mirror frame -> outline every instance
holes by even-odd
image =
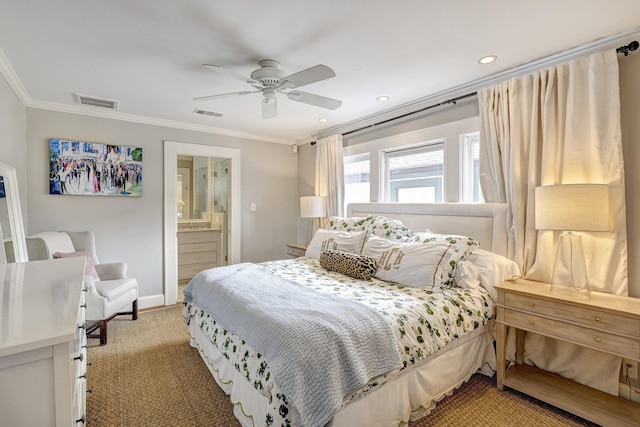
[[[9,224],[11,228],[11,237],[14,253],[14,262],[28,262],[28,255],[22,214],[17,181],[17,177],[15,168],[4,163],[0,163],[0,174],[3,178],[7,203]]]

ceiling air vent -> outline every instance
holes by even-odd
[[[224,116],[223,115],[223,114],[215,112],[204,110],[196,108],[193,112],[193,113],[207,116],[220,117]]]
[[[117,110],[118,106],[118,101],[101,98],[86,95],[78,94],[74,94],[76,102],[80,104],[109,109],[113,110]]]

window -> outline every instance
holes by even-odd
[[[479,174],[479,132],[473,132],[461,135],[461,184],[462,202],[467,203],[483,203],[484,199],[480,189]]]
[[[386,201],[404,203],[430,203],[443,201],[444,171],[444,140],[416,147],[384,152]]]
[[[344,157],[345,198],[345,208],[349,203],[370,202],[370,157],[369,153]]]

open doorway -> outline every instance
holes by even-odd
[[[208,223],[207,231],[215,228],[221,231],[220,236],[225,249],[225,259],[217,259],[219,264],[231,264],[240,262],[241,251],[240,214],[240,150],[236,149],[178,142],[164,141],[164,233],[165,305],[174,305],[178,300],[178,229],[187,225],[191,232]],[[198,180],[208,180],[208,190],[191,190],[190,209],[188,215],[184,205],[179,204],[177,184],[178,180],[179,159],[198,159],[190,178],[191,185],[196,185]],[[220,172],[219,169],[226,173],[225,177],[216,183],[212,178]],[[215,194],[215,185],[219,185],[217,201]],[[223,220],[224,224],[220,223],[212,225],[217,220]],[[227,190],[225,195],[221,188],[223,184]],[[183,176],[183,181],[187,179]]]

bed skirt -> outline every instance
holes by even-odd
[[[396,427],[401,424],[419,419],[429,414],[439,400],[451,394],[477,372],[490,376],[495,372],[495,356],[493,332],[494,324],[492,319],[484,326],[451,343],[418,365],[406,369],[375,390],[358,395],[343,406],[333,419],[332,427],[367,425]],[[189,329],[192,346],[196,348],[218,384],[230,398],[234,406],[234,415],[244,427],[254,427],[263,426],[268,407],[267,398],[260,393],[246,380],[211,342],[195,322],[190,322]]]

